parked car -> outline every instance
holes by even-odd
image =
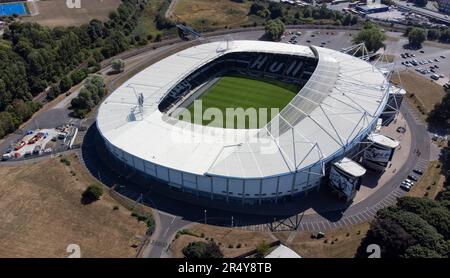
[[[422,175],[423,173],[423,171],[419,169],[414,169],[413,172],[417,174]]]
[[[413,181],[416,181],[417,183],[418,179],[415,175],[408,175],[408,178]]]
[[[11,159],[12,155],[11,157],[11,154],[7,153],[5,154],[3,154],[2,157],[2,161],[6,161],[10,159]]]
[[[405,191],[407,191],[407,192],[411,190],[411,186],[405,184],[401,184],[400,187],[402,189]]]
[[[409,179],[405,179],[404,182],[409,183],[409,184],[414,185],[414,182],[413,181]]]

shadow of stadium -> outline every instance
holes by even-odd
[[[293,230],[297,228],[302,220],[314,218],[318,220],[324,218],[332,222],[339,221],[351,203],[345,204],[337,200],[335,196],[325,187],[318,191],[310,192],[307,196],[295,197],[289,201],[270,204],[250,205],[231,203],[210,199],[172,190],[165,184],[142,175],[131,169],[111,156],[98,133],[97,127],[95,123],[88,128],[82,144],[82,159],[86,167],[93,176],[108,187],[135,202],[140,201],[146,205],[160,211],[175,215],[189,221],[202,223],[206,219],[207,224],[223,226],[244,226],[266,224],[270,230],[276,229],[275,225],[282,225],[288,230]]]

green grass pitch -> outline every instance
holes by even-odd
[[[248,77],[236,76],[224,76],[199,98],[202,102],[202,115],[205,110],[212,107],[220,109],[224,116],[223,121],[207,120],[203,119],[202,124],[219,127],[236,128],[243,128],[237,125],[237,117],[227,119],[225,115],[226,108],[242,108],[245,110],[249,108],[255,108],[257,112],[257,119],[253,119],[245,118],[245,128],[255,127],[260,128],[273,118],[277,113],[271,115],[270,108],[278,108],[280,112],[292,99],[300,89],[300,85],[288,84],[274,80],[262,79],[253,79]],[[258,108],[267,108],[267,119],[261,122]],[[192,116],[190,121],[198,123],[202,121],[196,119],[194,115],[194,102],[188,108]]]

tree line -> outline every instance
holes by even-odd
[[[79,83],[90,74],[100,69],[100,61],[118,54],[128,49],[139,42],[131,35],[150,0],[123,0],[117,10],[110,13],[108,20],[104,22],[95,19],[84,25],[77,27],[64,27],[48,28],[35,23],[12,22],[7,27],[0,42],[0,138],[12,132],[19,127],[22,122],[27,120],[41,105],[33,102],[33,98],[43,92],[47,92],[47,98],[50,100],[67,91],[74,85]]]
[[[327,8],[326,4],[316,7],[310,6],[304,7],[292,6],[277,2],[273,2],[265,0],[256,0],[251,6],[249,12],[249,16],[253,16],[258,18],[262,18],[268,20],[273,20],[278,19],[284,23],[289,25],[304,24],[324,24],[345,25],[343,26],[353,25],[358,23],[358,17],[349,13],[344,13],[339,11],[335,11]]]
[[[426,40],[434,41],[438,41],[442,43],[450,43],[450,28],[432,29],[421,28],[415,27],[408,27],[404,34],[408,38],[410,46],[415,47],[421,47],[421,44]]]

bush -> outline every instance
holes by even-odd
[[[113,72],[119,73],[123,71],[125,67],[125,64],[123,60],[121,59],[114,59],[111,64],[112,68],[115,71]]]
[[[214,242],[204,243],[206,242],[192,242],[187,245],[187,246],[183,248],[182,252],[186,259],[187,258],[223,258],[223,254],[221,251],[219,246]]]
[[[66,166],[70,166],[71,164],[69,160],[65,158],[63,158],[59,161],[62,163],[66,165]]]
[[[258,245],[256,249],[256,252],[255,257],[259,258],[263,258],[268,252],[270,248],[270,246],[264,241]]]
[[[82,195],[83,199],[88,200],[99,200],[103,193],[103,189],[101,185],[95,184],[88,186],[88,188],[84,191]]]

